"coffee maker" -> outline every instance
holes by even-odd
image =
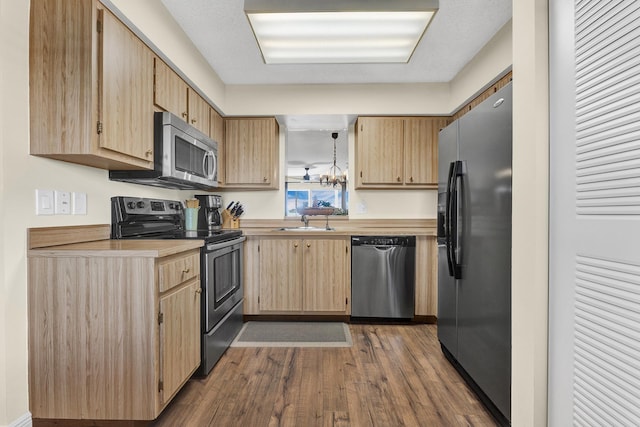
[[[222,222],[220,211],[222,204],[222,198],[218,195],[195,195],[194,197],[199,200],[200,208],[198,212],[198,221],[197,228],[200,230],[217,230],[221,228]]]

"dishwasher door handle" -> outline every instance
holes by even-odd
[[[359,246],[363,247],[372,248],[373,248],[381,250],[387,250],[395,248],[400,248],[404,246],[394,245],[370,245],[364,244]]]

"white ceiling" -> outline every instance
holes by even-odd
[[[408,64],[366,64],[266,65],[263,61],[247,19],[243,12],[243,0],[161,0],[166,7],[225,84],[232,85],[273,84],[340,84],[449,82],[512,16],[512,0],[440,0],[440,8]]]

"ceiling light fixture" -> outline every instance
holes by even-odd
[[[355,63],[407,63],[439,6],[439,0],[245,0],[244,8],[266,64]]]

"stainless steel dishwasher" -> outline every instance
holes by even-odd
[[[351,241],[352,251],[352,317],[381,318],[394,318],[409,319],[414,317],[415,283],[415,236],[353,236]]]

